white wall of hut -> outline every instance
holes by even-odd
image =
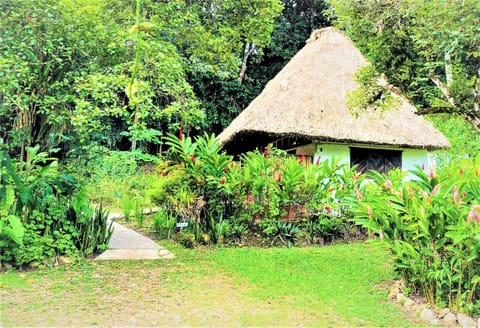
[[[434,158],[430,152],[426,149],[392,148],[363,144],[348,144],[326,143],[315,144],[315,153],[313,157],[313,163],[317,163],[318,158],[320,157],[320,161],[333,158],[339,159],[339,163],[350,165],[350,148],[351,146],[369,149],[379,149],[398,150],[402,151],[402,170],[415,170],[417,166],[421,167],[423,166],[425,170],[429,170],[430,168],[435,166]],[[410,179],[413,175],[407,175],[406,180]]]

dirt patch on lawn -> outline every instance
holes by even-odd
[[[323,312],[318,309],[298,309],[291,305],[295,303],[287,297],[281,299],[261,300],[252,296],[255,287],[235,280],[232,276],[203,267],[193,270],[180,262],[165,265],[165,261],[136,261],[126,265],[122,262],[112,263],[90,263],[87,268],[68,268],[64,270],[47,270],[45,274],[27,272],[15,277],[16,284],[9,283],[5,274],[1,288],[0,326],[53,326],[57,327],[92,326],[169,326],[266,326],[345,325],[341,318],[330,312]]]

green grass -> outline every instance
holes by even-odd
[[[0,275],[1,302],[0,309],[0,326],[28,325],[71,326],[113,325],[128,326],[134,325],[151,326],[294,326],[413,326],[397,307],[388,301],[386,283],[394,277],[386,252],[363,244],[336,245],[327,247],[266,249],[250,248],[227,248],[187,250],[172,244],[166,244],[167,248],[175,253],[176,258],[172,260],[140,261],[87,262],[74,266],[30,272],[11,272]]]
[[[216,252],[214,257],[219,266],[257,287],[251,290],[252,295],[261,299],[273,299],[288,297],[293,300],[293,306],[301,308],[309,308],[314,312],[320,307],[329,312],[338,314],[353,325],[369,325],[382,326],[391,325],[393,321],[398,325],[409,325],[397,308],[388,303],[386,299],[387,291],[379,286],[393,277],[388,258],[385,253],[372,247],[361,244],[349,244],[318,248],[282,249],[222,249]]]

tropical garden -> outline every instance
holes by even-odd
[[[109,311],[108,303],[117,296],[133,304],[144,298],[142,325],[255,325],[330,324],[380,326],[413,324],[387,301],[379,286],[400,278],[404,283],[406,294],[421,295],[429,305],[480,317],[480,3],[473,1],[388,1],[200,0],[190,1],[8,0],[0,2],[0,249],[2,302],[0,324],[19,325],[14,318],[31,312],[29,324],[57,325],[55,307],[34,293],[41,289],[51,298],[65,297],[65,313],[79,312],[90,319],[81,325],[109,324],[100,311]],[[420,112],[449,138],[451,149],[435,152],[437,167],[418,167],[407,182],[405,171],[359,173],[335,159],[309,163],[302,157],[293,157],[269,145],[234,158],[223,151],[216,135],[261,92],[265,85],[302,46],[313,29],[332,25],[345,31],[371,62],[373,69],[360,76],[361,91],[352,94],[353,112],[371,103],[369,88],[377,87],[370,82],[383,73],[393,86],[410,97]],[[177,254],[175,261],[94,264],[89,259],[107,248],[112,229],[108,219],[109,212],[123,213],[123,223],[155,239]],[[192,311],[178,318],[165,312],[164,321],[151,314],[160,295],[165,308],[180,310],[170,298],[179,299]],[[213,293],[211,289],[234,290],[230,299]],[[70,258],[74,265],[57,268],[61,258]],[[229,316],[212,310],[231,302],[232,307],[223,309]],[[203,303],[202,293],[220,301]],[[201,312],[216,320],[202,322]],[[18,296],[26,297],[26,304],[16,304]],[[324,279],[332,282],[332,289],[322,285]],[[159,293],[147,297],[150,287]],[[352,289],[358,289],[359,297],[352,297]]]

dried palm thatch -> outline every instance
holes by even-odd
[[[343,33],[332,28],[325,28],[314,32],[303,49],[297,53],[285,67],[268,83],[263,91],[218,137],[227,151],[245,150],[284,137],[295,137],[305,141],[330,142],[383,145],[393,147],[438,149],[450,147],[448,140],[428,122],[415,113],[416,109],[403,95],[392,93],[398,100],[397,108],[383,112],[381,116],[370,111],[354,117],[347,106],[347,93],[357,87],[354,76],[356,71],[367,63],[362,54]]]

